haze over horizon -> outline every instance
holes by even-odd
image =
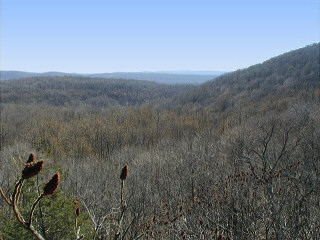
[[[1,35],[0,48],[1,70],[12,70],[34,72],[46,72],[55,71],[71,73],[97,73],[157,71],[179,71],[179,69],[197,71],[231,71],[247,67],[278,55],[319,41],[319,0],[310,0],[252,1],[248,0],[240,1],[233,0],[217,1],[192,0],[188,1],[151,1],[136,0],[104,1],[94,0],[90,1],[60,0],[36,1],[11,0],[1,2]]]

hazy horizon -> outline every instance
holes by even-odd
[[[85,74],[83,75],[90,74],[104,74],[123,73],[157,73],[162,74],[160,73],[169,74],[195,74],[199,73],[200,75],[205,74],[203,75],[208,75],[216,73],[225,73],[230,71],[222,71],[216,70],[218,71],[208,70],[186,70],[188,69],[182,70],[168,70],[148,71],[134,71],[130,72],[126,71],[106,72],[65,72],[52,70],[48,71],[41,72],[29,71],[20,70],[12,69],[1,69],[0,72],[2,71],[5,72],[18,72],[37,73],[41,74],[44,73],[48,73],[52,72],[72,74]]]
[[[35,72],[60,72],[84,74],[90,73],[182,71],[217,71],[226,72],[245,68],[286,52],[300,48],[319,41],[319,0],[252,1],[248,0],[240,1],[233,0],[219,1],[169,1],[165,0],[159,1],[127,0],[111,1],[63,1],[59,0],[37,1],[10,0],[1,2],[1,70]]]

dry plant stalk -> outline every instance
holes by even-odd
[[[3,191],[1,187],[0,188],[0,193],[3,198],[8,205],[11,206],[11,202],[6,196]]]
[[[75,239],[78,240],[82,239],[85,236],[83,235],[80,236],[80,226],[78,226],[77,218],[79,217],[80,213],[80,207],[78,205],[78,200],[74,200],[73,202],[76,208],[75,209],[74,214],[75,218],[74,225]]]
[[[122,208],[125,208],[124,197],[124,181],[125,181],[127,177],[129,172],[129,168],[128,165],[125,165],[122,169],[121,171],[120,178],[122,180],[121,185],[121,204]]]
[[[29,219],[27,222],[21,214],[18,207],[18,200],[21,193],[22,188],[24,181],[30,178],[39,174],[42,169],[44,164],[44,160],[35,161],[35,154],[31,153],[28,159],[24,169],[23,169],[21,178],[19,180],[15,185],[14,190],[12,194],[12,200],[10,201],[5,195],[0,187],[0,191],[1,195],[9,206],[12,207],[14,213],[18,221],[22,226],[33,234],[37,239],[42,240],[46,239],[36,230],[32,224],[34,211],[37,205],[43,197],[49,195],[53,194],[56,190],[59,184],[60,180],[60,173],[55,174],[49,182],[45,185],[44,189],[44,193],[40,194],[33,204],[29,214]]]
[[[122,229],[122,225],[124,214],[126,210],[126,205],[124,199],[124,183],[128,176],[129,170],[129,169],[128,165],[126,165],[122,168],[120,176],[121,182],[121,211],[120,215],[118,219],[118,231],[114,236],[114,238],[115,240],[119,238],[121,234]]]

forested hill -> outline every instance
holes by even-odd
[[[316,43],[300,49],[292,51],[270,59],[260,64],[255,65],[248,68],[223,75],[210,82],[205,83],[196,89],[194,89],[187,93],[175,98],[174,102],[181,105],[188,104],[197,104],[201,106],[208,106],[224,110],[229,106],[234,104],[239,100],[245,98],[245,101],[255,101],[260,100],[269,95],[283,97],[283,94],[293,93],[305,88],[310,88],[319,87],[319,73],[320,69],[319,50],[320,44]]]
[[[147,81],[115,79],[95,78],[76,76],[50,76],[42,77],[33,77],[21,79],[17,79],[5,80],[1,82],[2,88],[2,103],[23,103],[46,104],[58,106],[65,106],[70,105],[74,106],[85,105],[103,107],[141,104],[153,100],[171,97],[184,91],[191,89],[193,85],[166,85]]]

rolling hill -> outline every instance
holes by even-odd
[[[1,80],[16,79],[31,77],[57,76],[79,76],[95,78],[117,78],[135,80],[139,80],[150,81],[159,83],[172,84],[200,84],[213,79],[225,72],[211,71],[171,71],[149,72],[123,72],[105,73],[83,74],[74,73],[52,72],[37,73],[33,72],[11,71],[1,71],[0,76]]]
[[[218,111],[222,111],[242,100],[243,103],[256,102],[268,96],[279,97],[283,97],[287,94],[294,94],[302,89],[319,88],[320,78],[319,79],[320,63],[319,52],[320,44],[316,43],[281,55],[270,59],[260,64],[257,64],[248,68],[225,74],[216,78],[214,81],[207,82],[198,87],[178,96],[174,97],[173,102],[178,105],[193,104],[203,107],[210,107]]]

